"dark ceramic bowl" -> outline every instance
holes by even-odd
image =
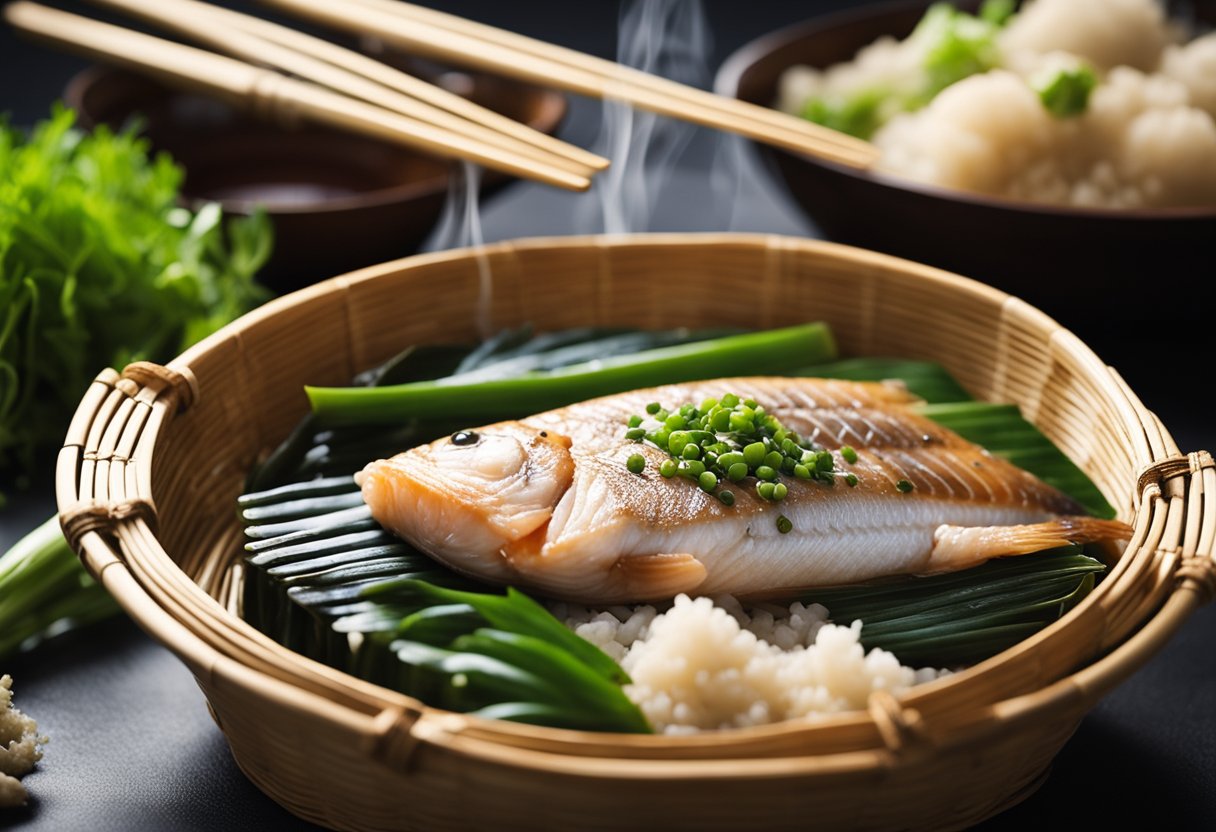
[[[96,66],[72,78],[65,93],[66,103],[77,111],[83,128],[104,123],[116,128],[138,116],[154,149],[167,151],[186,169],[183,196],[188,202],[219,201],[227,212],[243,215],[259,204],[265,207],[275,226],[275,252],[259,279],[281,293],[339,274],[413,253],[439,218],[446,198],[451,165],[443,160],[365,137],[305,124],[293,129],[247,116],[216,100],[167,88],[136,73]],[[539,131],[554,133],[567,105],[562,95],[488,76],[453,74],[432,79]],[[511,181],[508,176],[485,170],[482,179],[484,195]]]
[[[1017,202],[917,184],[877,173],[866,173],[759,145],[795,199],[829,238],[921,261],[977,278],[1025,299],[1102,344],[1101,330],[1135,326],[1160,315],[1194,321],[1201,318],[1199,299],[1211,279],[1216,230],[1216,207],[1143,210],[1078,209]],[[822,67],[851,59],[857,50],[884,34],[903,37],[910,33],[928,4],[902,2],[875,5],[793,25],[760,38],[740,48],[722,65],[716,80],[717,92],[769,107],[775,102],[779,76],[788,68],[800,64]]]

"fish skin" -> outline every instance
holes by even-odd
[[[505,508],[467,488],[444,485],[460,471],[427,469],[439,459],[458,463],[461,454],[442,454],[447,439],[369,465],[361,475],[365,499],[382,523],[450,567],[478,578],[535,590],[552,597],[595,604],[668,599],[681,592],[769,597],[811,587],[851,583],[888,575],[958,570],[1003,553],[1019,553],[1017,526],[1034,524],[1036,539],[1050,539],[1055,518],[1083,515],[1082,507],[1054,488],[911,410],[916,400],[901,384],[776,377],[750,377],[671,385],[599,398],[522,419],[478,429],[488,450],[504,433],[544,451],[544,464],[531,460],[511,476],[556,501],[505,506],[528,522],[480,517]],[[856,487],[781,477],[790,491],[781,503],[766,501],[755,493],[753,479],[723,485],[736,495],[731,507],[684,478],[661,478],[657,467],[669,454],[651,445],[624,439],[625,421],[655,400],[669,408],[729,393],[755,399],[787,427],[834,452],[838,471],[858,475]],[[1092,520],[1062,525],[1056,537],[1081,541],[1127,535],[1123,523]],[[964,539],[979,544],[974,560],[956,546],[947,557],[933,558],[940,527],[967,527]],[[523,529],[523,534],[482,535],[475,545],[453,545],[453,535],[440,529],[454,522],[466,528]],[[426,491],[433,507],[420,511],[418,499],[404,499],[410,510],[399,510],[401,492]],[[640,453],[647,463],[641,475],[628,472],[626,459]],[[859,458],[851,465],[838,455],[841,445],[852,445]],[[780,514],[792,520],[793,531],[781,535],[775,523]],[[908,494],[895,487],[901,479],[913,484]],[[999,534],[977,531],[977,527],[1000,527]]]

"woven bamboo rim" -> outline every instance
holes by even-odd
[[[78,409],[58,461],[57,494],[64,528],[87,566],[141,625],[173,650],[195,673],[242,769],[265,791],[302,817],[340,829],[603,828],[634,825],[802,827],[809,812],[826,828],[954,828],[972,824],[1031,793],[1087,708],[1145,661],[1216,588],[1216,466],[1204,451],[1183,457],[1162,425],[1076,337],[1025,303],[981,284],[891,257],[829,243],[756,235],[659,235],[523,241],[404,259],[315,285],[250,313],[164,367],[142,364],[100,374]],[[868,710],[819,720],[679,738],[593,734],[486,721],[440,711],[304,658],[267,639],[230,611],[240,596],[240,532],[231,506],[251,463],[288,432],[305,408],[302,383],[341,383],[409,343],[474,339],[480,265],[489,265],[495,281],[490,316],[495,327],[528,321],[546,329],[584,324],[777,326],[819,318],[832,324],[844,354],[898,355],[941,361],[979,398],[1013,402],[1088,473],[1135,534],[1102,584],[1063,620],[991,660],[902,696],[875,695]],[[678,310],[664,302],[672,291],[683,298]]]

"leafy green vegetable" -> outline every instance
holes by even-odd
[[[906,578],[811,593],[807,599],[827,606],[834,621],[845,624],[862,619],[861,642],[866,649],[877,647],[893,652],[905,664],[965,665],[988,657],[1012,645],[1054,621],[1087,594],[1106,567],[1074,546],[1033,555],[994,560],[968,570],[937,576]]]
[[[453,590],[418,580],[408,579],[371,585],[361,593],[383,605],[380,610],[414,610],[419,603],[431,603],[403,617],[395,627],[379,626],[358,647],[353,662],[366,672],[432,704],[453,709],[513,719],[571,728],[648,733],[650,725],[620,687],[630,680],[621,668],[598,648],[574,634],[542,606],[513,588],[502,594]],[[335,623],[335,630],[351,630],[347,619]]]
[[[1063,68],[1040,79],[1036,79],[1033,85],[1045,109],[1057,118],[1070,118],[1083,114],[1087,108],[1090,95],[1097,84],[1097,77],[1092,68],[1084,64],[1073,67]]]
[[[609,658],[593,645],[570,631],[541,606],[527,596],[510,587],[505,596],[452,590],[415,580],[403,580],[379,584],[364,590],[364,597],[382,600],[416,600],[420,597],[428,599],[433,603],[460,604],[469,606],[493,626],[502,630],[536,637],[563,648],[605,679],[617,683],[629,682],[628,676]]]
[[[183,172],[164,153],[150,158],[147,143],[131,129],[116,133],[101,127],[89,135],[73,128],[74,113],[61,108],[27,135],[0,122],[0,470],[29,469],[37,453],[61,442],[72,411],[97,370],[141,359],[164,360],[252,307],[265,296],[252,277],[271,252],[270,224],[263,214],[224,223],[217,204],[192,212],[177,203]]]

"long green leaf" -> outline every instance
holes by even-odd
[[[452,650],[475,652],[494,657],[512,665],[530,671],[543,678],[558,680],[565,697],[564,702],[571,709],[585,712],[587,724],[610,724],[618,730],[634,732],[649,732],[649,725],[635,704],[630,701],[619,686],[577,659],[569,651],[537,637],[519,633],[483,628],[469,635],[461,636],[452,643]]]
[[[618,684],[629,683],[629,678],[614,661],[592,644],[573,633],[542,606],[514,588],[508,588],[505,595],[458,591],[430,585],[420,581],[406,579],[387,582],[368,589],[364,597],[396,601],[421,595],[433,597],[437,602],[466,604],[474,608],[495,628],[545,639],[562,647],[605,678]]]

